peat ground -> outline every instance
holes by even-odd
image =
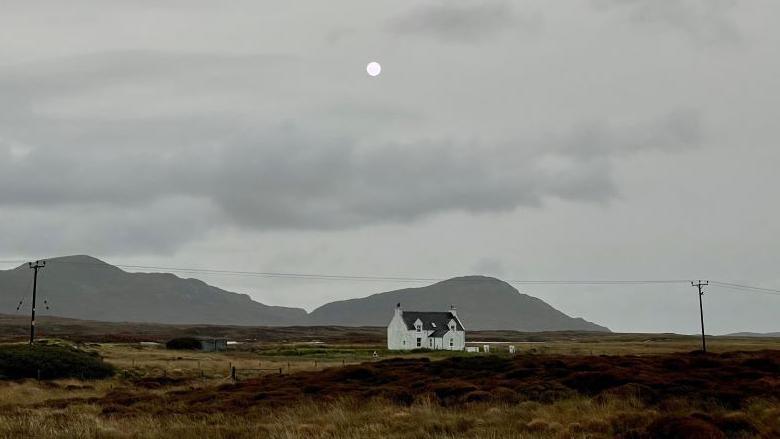
[[[474,402],[515,403],[528,400],[545,403],[580,395],[596,398],[607,395],[634,397],[648,404],[661,406],[667,402],[683,398],[738,409],[750,398],[780,399],[780,350],[713,354],[692,353],[651,356],[515,356],[455,357],[433,362],[425,358],[393,359],[314,372],[303,372],[286,375],[267,375],[259,378],[213,388],[189,389],[146,395],[116,390],[97,400],[106,413],[156,412],[161,413],[211,413],[227,411],[234,413],[260,406],[283,406],[309,399],[327,401],[345,397],[363,400],[382,398],[400,405],[408,405],[422,398],[431,399],[443,407]]]
[[[52,422],[65,413],[90,413],[86,418],[94,425],[127,424],[127,428],[143,429],[149,423],[195,426],[195,420],[209,419],[217,433],[241,420],[248,422],[234,437],[254,437],[254,429],[278,425],[289,438],[289,429],[306,425],[314,429],[301,437],[361,437],[371,431],[394,437],[516,437],[520,431],[523,437],[620,437],[625,438],[680,437],[723,438],[780,437],[780,349],[705,354],[698,352],[635,356],[529,355],[458,356],[435,361],[424,358],[397,358],[321,370],[274,375],[219,385],[202,385],[190,378],[153,377],[120,379],[98,395],[43,400],[10,417],[38,416],[34,422]],[[403,416],[417,416],[412,433]]]

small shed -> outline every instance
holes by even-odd
[[[170,340],[166,344],[167,349],[198,350],[208,352],[223,351],[227,349],[228,343],[226,339],[209,337],[181,337]]]
[[[227,339],[202,337],[195,338],[200,342],[200,350],[207,352],[225,351],[227,348]]]

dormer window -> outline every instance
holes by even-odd
[[[417,332],[421,332],[422,330],[422,326],[421,324],[417,324],[416,326],[416,330]]]
[[[454,324],[451,324],[450,326],[450,330],[453,331],[455,331],[456,327]]]

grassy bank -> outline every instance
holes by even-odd
[[[97,437],[106,438],[176,438],[180,437],[227,438],[324,438],[363,439],[373,437],[402,438],[449,438],[458,437],[481,438],[577,438],[656,437],[673,432],[686,431],[688,435],[708,434],[700,437],[776,437],[780,432],[780,409],[775,401],[755,400],[741,410],[729,410],[715,406],[701,406],[692,401],[681,400],[662,408],[647,405],[637,399],[617,397],[599,399],[576,397],[545,404],[530,401],[517,404],[492,404],[478,403],[449,408],[434,403],[420,402],[404,408],[386,401],[357,402],[350,400],[339,400],[327,403],[307,402],[290,408],[251,411],[240,416],[226,412],[198,415],[155,416],[151,415],[115,416],[102,414],[102,407],[93,404],[75,405],[63,409],[18,407],[0,412],[0,438],[34,437],[49,438]]]

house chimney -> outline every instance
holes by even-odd
[[[450,308],[450,312],[453,316],[457,317],[457,313],[456,308],[454,305],[451,305]]]
[[[400,302],[398,303],[397,304],[395,310],[395,315],[399,315],[399,316],[403,314],[403,313]]]

